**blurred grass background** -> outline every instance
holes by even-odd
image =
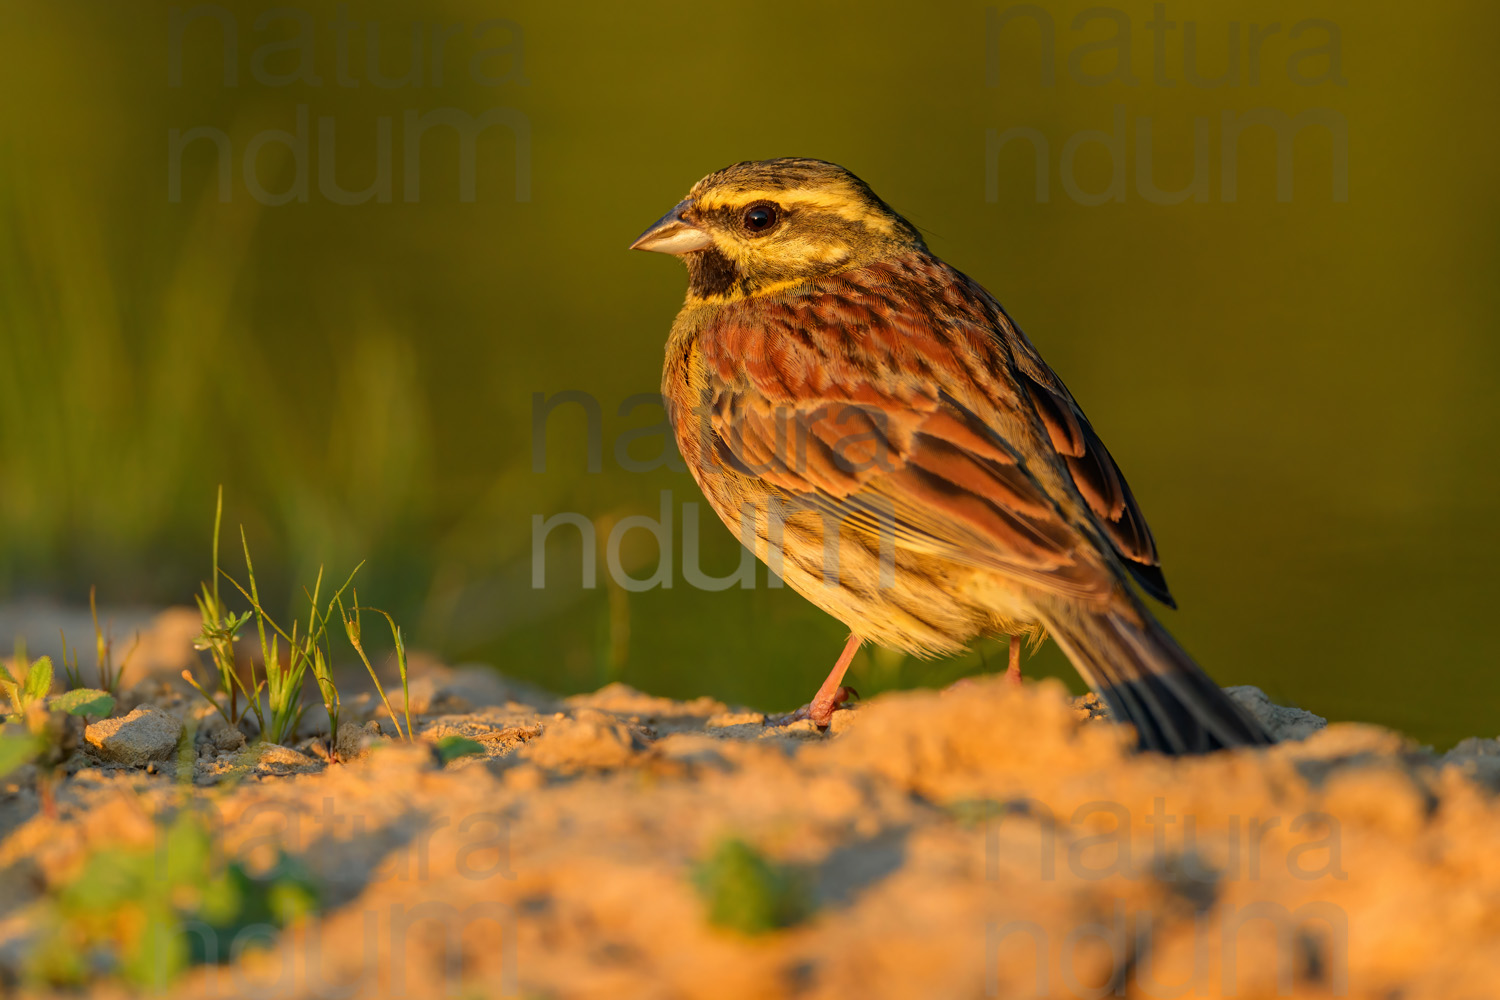
[[[704,592],[684,585],[677,538],[673,589],[628,593],[581,587],[574,530],[554,533],[546,588],[531,588],[532,515],[577,511],[601,526],[672,503],[702,502],[685,473],[623,469],[613,453],[621,434],[657,423],[660,412],[619,404],[658,385],[663,340],[685,286],[680,266],[623,248],[704,173],[738,159],[805,154],[843,162],[928,233],[932,249],[991,288],[1070,385],[1128,473],[1156,533],[1181,610],[1166,621],[1222,683],[1250,683],[1332,718],[1378,721],[1439,743],[1500,731],[1500,677],[1490,630],[1499,559],[1496,138],[1490,113],[1500,74],[1489,51],[1500,10],[1477,2],[1425,8],[1386,2],[1171,4],[1158,83],[1150,3],[1121,4],[1135,82],[1082,80],[1117,68],[1116,21],[1074,22],[1087,5],[1045,4],[1052,44],[1033,17],[1007,23],[986,53],[986,6],[643,3],[600,10],[541,3],[366,3],[342,16],[353,24],[342,86],[332,3],[307,2],[312,78],[277,86],[268,74],[295,74],[297,25],[264,3],[224,3],[239,75],[228,87],[220,16],[194,19],[181,36],[181,85],[170,84],[172,4],[10,0],[0,10],[0,428],[0,600],[83,601],[92,582],[107,603],[184,603],[206,571],[215,486],[225,484],[228,522],[244,522],[262,575],[288,593],[325,563],[335,576],[365,557],[362,597],[398,612],[414,644],[574,691],[617,679],[657,692],[789,708],[807,699],[841,647],[842,628],[787,590]],[[1321,127],[1297,135],[1292,200],[1278,201],[1276,143],[1265,128],[1242,136],[1234,200],[1220,187],[1222,113],[1330,109],[1348,123],[1348,201],[1333,200],[1334,145]],[[528,155],[505,126],[479,137],[475,199],[460,198],[457,142],[438,128],[421,142],[421,197],[403,200],[404,112],[518,110],[530,131]],[[243,155],[258,134],[295,128],[300,105],[310,119],[308,200],[270,206],[246,185]],[[1113,127],[1118,108],[1126,118],[1123,200],[1081,205],[1060,180],[1068,137]],[[863,690],[946,682],[1004,658],[996,644],[935,665],[863,653],[854,680]],[[533,393],[590,392],[603,406],[603,471],[589,473],[579,410],[562,406],[548,423],[546,473],[532,472]],[[357,192],[378,175],[381,120],[392,130],[391,201],[339,205],[321,193],[317,119],[332,119],[338,184]],[[1193,176],[1195,118],[1207,119],[1209,198],[1162,206],[1139,194],[1135,146],[1147,117],[1155,184],[1175,191]],[[182,154],[180,198],[169,197],[169,129],[219,128],[234,150],[229,198],[221,202],[212,144],[201,140]],[[1050,199],[1039,202],[1029,147],[1007,144],[987,178],[986,131],[1016,127],[1047,137]],[[737,542],[703,509],[704,570],[726,575],[738,561]],[[421,85],[381,86],[366,70],[369,25],[387,77],[411,68],[414,21],[425,64]],[[284,147],[266,143],[255,167],[265,190],[287,191],[299,165]],[[1104,146],[1077,149],[1077,186],[1099,192],[1113,175]],[[1328,55],[1288,58],[1329,44],[1327,27],[1288,34],[1309,17],[1333,24],[1342,85],[1331,81]],[[624,560],[638,578],[653,570],[654,543],[631,532]],[[1215,88],[1185,80],[1189,21],[1200,76],[1234,75]],[[440,85],[432,76],[436,24],[452,25]],[[1031,672],[1068,672],[1050,646]],[[1251,56],[1250,25],[1280,25]],[[660,455],[664,439],[648,434],[630,454]],[[517,198],[517,159],[529,168],[529,201]]]

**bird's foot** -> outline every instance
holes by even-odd
[[[782,724],[809,719],[822,730],[828,727],[835,712],[841,710],[852,710],[852,703],[859,699],[858,693],[853,687],[842,685],[833,690],[828,697],[824,697],[821,691],[813,701],[780,720]]]

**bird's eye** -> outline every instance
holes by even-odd
[[[768,202],[759,202],[746,209],[742,219],[744,228],[751,234],[761,234],[767,232],[775,226],[779,218],[779,213],[776,205]]]

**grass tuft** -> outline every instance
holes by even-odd
[[[255,700],[246,689],[238,674],[234,647],[240,628],[250,619],[251,611],[236,615],[231,614],[221,600],[219,588],[219,547],[223,505],[223,490],[221,485],[218,494],[213,534],[211,583],[204,583],[196,600],[203,624],[200,634],[194,644],[195,649],[209,652],[219,679],[220,689],[227,695],[228,707],[223,706],[200,687],[189,671],[183,671],[182,677],[214,705],[231,726],[237,726],[245,711]],[[238,707],[241,694],[246,698],[246,708]]]
[[[301,692],[311,672],[330,720],[330,737],[337,737],[341,700],[331,669],[332,658],[328,643],[335,608],[355,650],[374,680],[381,698],[400,732],[400,723],[360,642],[358,594],[351,587],[364,562],[359,563],[329,599],[323,600],[324,569],[320,566],[312,591],[303,590],[309,609],[305,627],[294,619],[289,632],[265,610],[244,528],[239,528],[247,575],[244,585],[218,564],[223,506],[222,486],[218,493],[213,538],[213,583],[203,583],[197,602],[204,625],[194,648],[210,652],[224,698],[214,698],[185,670],[182,677],[212,703],[230,725],[237,726],[247,710],[255,715],[261,739],[280,744],[293,736],[305,710]],[[242,628],[254,618],[262,676],[257,678],[254,658],[248,662],[248,682],[240,677],[236,647]],[[411,727],[406,655],[402,634],[389,614],[381,612],[391,624],[400,668],[407,723],[406,738],[410,739]],[[249,610],[237,614],[230,612],[220,596],[219,581],[222,576],[250,604]],[[354,615],[346,615],[341,595],[353,592]]]
[[[61,661],[66,683],[69,689],[78,689],[84,686],[76,647],[72,652],[71,661],[65,632],[60,627],[59,632],[62,646]]]
[[[141,638],[138,630],[131,648],[118,666],[113,663],[113,639],[99,624],[96,601],[96,587],[90,587],[90,608],[96,643],[96,658],[100,688],[116,695],[125,670],[140,644]],[[81,687],[81,675],[78,671],[75,652],[75,661],[70,671],[65,663],[65,670],[71,684],[76,675],[79,682],[71,686]],[[66,662],[66,643],[64,639],[64,657]]]
[[[348,639],[366,668],[397,731],[398,736],[410,741],[412,737],[412,730],[408,681],[408,663],[400,629],[389,614],[377,608],[359,606],[357,588],[353,593],[352,612],[346,614],[340,601],[338,605]],[[402,685],[406,724],[406,730],[403,735],[400,721],[391,705],[384,688],[363,647],[361,613],[366,610],[373,611],[385,617],[391,627]]]

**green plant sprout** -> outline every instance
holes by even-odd
[[[30,762],[37,765],[35,780],[43,814],[55,818],[56,808],[52,792],[58,766],[76,749],[79,727],[68,725],[64,716],[106,716],[114,709],[115,699],[109,692],[95,689],[75,689],[55,697],[49,697],[53,679],[53,667],[50,658],[44,656],[28,663],[23,640],[18,639],[14,660],[15,676],[0,662],[0,687],[10,704],[11,711],[0,725],[0,777]]]
[[[408,682],[408,662],[401,631],[390,614],[377,608],[359,606],[357,588],[353,593],[353,612],[346,615],[341,601],[336,597],[347,637],[369,673],[397,731],[397,735],[410,741],[413,733],[411,721]],[[406,733],[402,733],[401,724],[387,697],[383,686],[362,645],[361,612],[365,610],[376,612],[386,618],[392,631],[402,686],[406,723]]]
[[[312,667],[336,734],[337,693],[327,666],[327,657],[323,650],[333,609],[344,591],[350,587],[363,562],[357,565],[320,615],[318,606],[324,570],[320,567],[313,592],[309,595],[310,611],[306,630],[299,639],[298,622],[294,621],[289,634],[265,611],[261,602],[247,541],[242,526],[241,533],[249,586],[248,590],[225,571],[219,571],[251,603],[256,622],[265,675],[256,692],[265,687],[271,716],[269,731],[262,720],[262,732],[272,742],[280,743],[294,732],[304,710],[301,693],[308,668]],[[280,644],[286,642],[287,658],[285,665],[281,663]],[[260,722],[259,697],[252,702]],[[327,696],[331,689],[334,697],[330,705]],[[267,625],[272,630],[268,641]]]
[[[238,676],[234,646],[239,630],[251,618],[251,611],[233,616],[220,599],[219,584],[219,545],[223,506],[223,490],[220,486],[218,493],[213,535],[212,562],[212,583],[202,583],[200,594],[195,597],[203,623],[202,629],[193,646],[196,650],[209,652],[219,679],[220,687],[227,695],[229,703],[227,710],[201,688],[188,670],[183,672],[183,678],[216,707],[231,727],[237,726],[245,711],[255,701]],[[239,708],[239,697],[245,695],[246,708]]]
[[[14,676],[0,662],[0,692],[4,693],[11,706],[9,717],[13,721],[25,716],[31,705],[42,703],[50,691],[53,679],[53,667],[51,658],[44,656],[33,662],[28,661],[24,639],[17,637],[13,658]]]
[[[73,649],[71,661],[65,632],[60,627],[59,634],[62,646],[61,661],[67,686],[71,689],[83,688],[83,683],[77,650]]]
[[[224,862],[208,821],[193,811],[182,808],[173,818],[157,817],[156,844],[100,848],[89,855],[77,874],[49,895],[38,919],[39,928],[25,968],[34,985],[80,987],[94,979],[99,962],[137,990],[162,991],[192,965],[230,962],[246,928],[259,927],[279,932],[318,912],[320,901],[317,885],[299,861],[280,851],[272,869],[252,873],[241,861]]]
[[[309,671],[315,680],[330,721],[330,735],[336,737],[340,722],[341,699],[332,674],[329,631],[335,608],[355,649],[371,675],[399,734],[411,739],[407,657],[402,632],[388,613],[374,608],[361,608],[355,591],[352,617],[346,613],[342,598],[365,563],[358,564],[330,599],[322,600],[324,569],[320,567],[312,592],[302,589],[310,607],[305,627],[295,619],[288,632],[264,608],[245,531],[240,529],[247,576],[243,585],[219,565],[219,545],[222,523],[223,503],[221,487],[216,507],[213,542],[213,584],[203,583],[197,601],[203,624],[194,648],[210,652],[225,700],[213,697],[186,669],[181,676],[209,701],[231,726],[237,726],[247,711],[255,715],[261,739],[280,744],[294,734],[305,709],[300,697]],[[401,725],[360,643],[359,611],[372,610],[386,617],[392,630],[406,704],[406,733],[401,734]],[[247,683],[239,674],[235,646],[241,630],[254,618],[263,675],[257,679],[255,661],[249,662]],[[229,611],[220,594],[219,577],[229,582],[250,604],[250,610],[237,614]]]
[[[695,865],[692,875],[698,892],[706,907],[708,920],[713,925],[749,935],[758,935],[793,926],[806,920],[813,911],[813,900],[805,875],[799,870],[776,863],[742,839],[731,837],[720,840],[710,856]]]
[[[117,669],[113,663],[113,641],[100,626],[98,616],[96,602],[96,588],[90,587],[90,607],[96,643],[96,659],[99,677],[99,687],[113,694],[117,692],[126,667],[138,648],[141,640],[140,631],[136,632],[135,641]],[[77,671],[76,661],[72,672],[68,673],[70,681]],[[63,655],[66,662],[66,647]],[[65,673],[67,668],[65,661]]]
[[[330,721],[330,741],[336,745],[340,722],[339,712],[341,703],[339,694],[333,680],[328,660],[322,647],[315,647],[313,653],[312,670]]]
[[[450,735],[437,740],[434,746],[434,751],[440,764],[445,766],[454,760],[473,755],[483,755],[486,751],[484,744],[478,741],[459,735]]]

